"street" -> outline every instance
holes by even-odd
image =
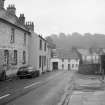
[[[3,82],[1,82],[0,89],[0,105],[104,105],[105,101],[105,84],[101,81],[99,80],[99,76],[91,75],[86,75],[80,74],[76,72],[70,71],[55,71],[53,72],[49,72],[44,74],[37,78],[23,79],[19,79]]]
[[[60,102],[62,95],[63,95],[68,84],[72,78],[72,77],[74,74],[73,72],[69,71],[56,71],[54,72],[50,72],[46,74],[44,74],[37,78],[31,79],[19,79],[11,81],[7,81],[7,83],[1,83],[0,88],[1,89],[0,94],[0,105],[56,105]]]

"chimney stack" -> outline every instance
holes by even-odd
[[[6,0],[0,0],[0,9],[4,9],[4,1]]]
[[[20,14],[19,21],[22,25],[25,25],[25,18],[24,14]]]
[[[13,15],[16,15],[16,10],[15,5],[9,5],[7,8],[7,12]]]
[[[29,30],[34,31],[34,23],[32,22],[26,22],[26,26]]]

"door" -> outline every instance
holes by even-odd
[[[70,64],[68,64],[68,70],[70,70]]]
[[[5,59],[4,57],[5,61],[5,63],[8,67],[9,63],[9,51],[8,50],[4,50],[4,55]]]
[[[44,58],[43,60],[44,57],[42,55],[42,72],[44,72],[43,68]]]
[[[53,70],[58,70],[58,62],[53,62]]]

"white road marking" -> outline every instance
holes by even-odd
[[[24,87],[24,89],[30,88],[31,87],[41,83],[42,82],[35,82],[37,83],[32,83],[32,84]]]
[[[10,94],[6,94],[6,95],[0,97],[0,100],[9,96],[10,96]]]

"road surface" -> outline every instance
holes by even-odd
[[[74,73],[70,71],[60,71],[56,72],[53,73],[52,71],[52,73],[44,74],[45,76],[42,75],[41,77],[33,79],[29,79],[17,80],[17,82],[9,82],[10,84],[9,88],[7,84],[3,84],[9,89],[6,90],[5,88],[3,89],[7,91],[1,92],[0,101],[0,105],[56,105],[60,102],[63,95],[68,84],[68,81],[70,84],[70,79],[71,81],[73,74],[74,76]]]

